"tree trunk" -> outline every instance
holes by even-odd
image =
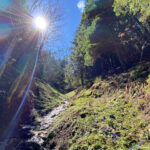
[[[84,85],[84,81],[83,70],[81,72],[81,84],[83,88]]]

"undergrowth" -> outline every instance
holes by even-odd
[[[76,91],[68,94],[72,98],[70,102],[66,111],[62,112],[55,122],[54,126],[51,130],[48,138],[44,144],[47,147],[53,149],[85,150],[150,150],[150,106],[150,77],[147,77],[149,67],[146,72],[144,67],[137,66],[125,73],[118,75],[111,76],[104,80],[101,80],[101,78],[97,79],[94,85],[89,89],[83,89],[75,95]],[[146,67],[149,65],[144,65]]]
[[[63,95],[56,90],[48,84],[47,83],[43,83],[39,81],[36,81],[34,84],[34,88],[30,91],[32,98],[33,103],[34,101],[34,106],[40,116],[42,116],[46,114],[51,111],[51,110],[57,106],[58,106],[64,101],[61,98]]]

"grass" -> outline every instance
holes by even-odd
[[[42,116],[48,113],[49,112],[54,108],[62,103],[64,101],[61,98],[63,95],[56,90],[48,84],[47,83],[43,83],[39,81],[36,81],[33,89],[31,92],[31,93],[35,107],[39,115]]]
[[[68,93],[67,92],[66,97],[70,99],[71,98],[74,96],[75,96],[76,92],[74,91],[72,91]]]
[[[106,80],[96,79],[97,82],[88,90],[85,89],[75,94],[75,91],[71,92],[68,97],[72,97],[66,111],[62,112],[56,120],[54,125],[49,134],[49,137],[45,143],[45,146],[52,149],[86,150],[146,150],[150,150],[150,111],[149,107],[150,103],[150,77],[146,76],[145,68],[138,66],[128,71],[127,73],[123,73],[119,75],[108,77]],[[134,72],[136,73],[134,78]],[[142,68],[140,73],[140,68]]]

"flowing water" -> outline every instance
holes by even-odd
[[[11,139],[8,145],[5,150],[32,150],[30,149],[39,150],[48,150],[42,146],[42,145],[48,136],[49,131],[53,126],[54,122],[56,118],[60,113],[61,112],[65,110],[67,106],[68,102],[65,98],[61,97],[60,98],[64,101],[62,104],[55,108],[50,112],[46,115],[42,117],[38,118],[36,118],[35,122],[31,122],[27,125],[23,124],[19,126],[21,127],[16,131],[18,131]]]
[[[69,102],[65,99],[61,97],[64,100],[63,104],[60,105],[52,110],[52,111],[42,118],[42,117],[38,119],[38,124],[35,126],[30,126],[31,130],[29,131],[31,132],[33,136],[28,140],[28,142],[32,142],[36,143],[40,145],[42,145],[44,141],[48,136],[48,133],[49,129],[53,126],[51,126],[54,121],[59,114],[61,112],[65,110],[68,103]],[[29,128],[29,126],[25,126],[22,128]]]

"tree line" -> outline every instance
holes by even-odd
[[[90,81],[97,76],[101,75],[103,78],[109,74],[120,72],[125,70],[140,62],[145,60],[149,60],[150,40],[150,1],[144,0],[141,1],[139,0],[87,0],[85,2],[85,7],[84,11],[82,15],[81,21],[77,30],[73,42],[72,40],[73,47],[71,48],[73,51],[69,58],[69,62],[66,67],[66,80],[70,87],[75,87],[87,85],[89,81]]]

